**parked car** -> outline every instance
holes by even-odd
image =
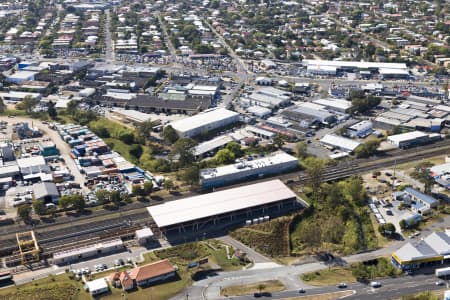
[[[337,286],[339,288],[346,288],[347,286],[347,284],[342,282],[340,283],[338,283]]]

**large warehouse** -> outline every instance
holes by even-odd
[[[409,270],[427,266],[444,264],[444,262],[448,262],[450,255],[450,238],[449,233],[446,229],[446,232],[434,232],[416,243],[412,243],[410,242],[406,244],[392,254],[391,261],[397,268],[404,270]]]
[[[200,181],[201,187],[205,189],[214,188],[248,180],[255,178],[287,172],[298,168],[298,159],[284,152],[281,151],[272,155],[249,161],[245,161],[234,164],[208,169],[201,170],[200,175]]]
[[[399,148],[408,148],[427,143],[429,140],[429,135],[426,133],[418,131],[412,131],[414,132],[410,132],[389,136],[388,136],[387,140],[390,144],[394,145]]]
[[[299,205],[296,194],[290,190],[290,189],[278,179],[259,183],[220,191],[172,201],[159,205],[147,207],[149,213],[158,227],[166,236],[183,232],[206,232],[222,228],[234,224],[244,224],[246,220],[252,220],[253,217],[258,218],[268,216],[275,215],[281,211],[291,210]]]
[[[170,124],[181,137],[192,137],[197,136],[203,133],[207,133],[214,130],[230,125],[239,121],[239,114],[233,111],[228,110],[223,108],[219,108],[215,109],[212,109],[184,119],[175,121],[170,123]]]

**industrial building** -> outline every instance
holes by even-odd
[[[365,120],[362,121],[352,125],[347,128],[347,135],[352,138],[363,138],[367,136],[372,133],[373,129],[373,125],[371,121]]]
[[[410,132],[389,136],[388,135],[387,141],[391,144],[401,149],[408,148],[420,145],[427,143],[430,139],[429,135],[423,132],[417,131],[412,131],[414,132]]]
[[[280,174],[286,172],[294,170],[298,167],[298,159],[284,152],[281,151],[268,156],[249,161],[244,161],[233,164],[210,169],[204,169],[200,171],[200,184],[202,188],[207,189],[215,188],[262,177],[270,175]]]
[[[57,203],[60,195],[55,183],[51,182],[40,182],[42,183],[37,183],[33,184],[33,189],[34,197],[36,200],[40,200],[45,202],[46,203]]]
[[[450,240],[449,231],[444,232],[434,232],[428,236],[420,240],[416,243],[412,243],[410,242],[406,244],[392,254],[391,261],[394,266],[402,270],[408,270],[420,268],[426,266],[443,264],[445,262],[450,258]]]
[[[229,143],[233,141],[233,140],[234,139],[227,135],[222,135],[201,143],[194,147],[194,156],[197,158],[201,158],[208,155],[212,156],[218,150],[224,147]]]
[[[207,133],[238,122],[241,116],[237,113],[223,108],[215,108],[184,119],[171,122],[170,124],[181,137],[194,137],[202,134],[203,133]]]
[[[343,113],[347,112],[351,107],[352,106],[351,101],[349,101],[341,99],[336,99],[331,98],[327,99],[322,99],[314,100],[313,103],[321,105],[327,109]]]
[[[146,207],[149,213],[160,230],[169,238],[169,234],[177,234],[190,231],[196,233],[210,231],[226,227],[235,224],[244,224],[245,220],[254,216],[258,217],[275,214],[280,212],[294,209],[299,205],[296,194],[289,189],[284,183],[277,179],[260,183],[249,185],[167,202],[163,204]]]
[[[320,141],[320,143],[324,145],[329,147],[338,149],[350,153],[354,151],[361,143],[350,139],[332,134],[326,134]]]

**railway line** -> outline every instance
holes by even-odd
[[[148,224],[152,221],[146,209],[147,203],[138,203],[118,212],[97,215],[75,219],[53,225],[49,225],[33,228],[13,225],[8,233],[3,234],[0,240],[0,256],[8,256],[18,249],[14,233],[34,229],[39,243],[45,252],[51,252],[84,243],[99,241],[103,238],[113,236],[118,233],[142,224]],[[450,153],[450,141],[443,141],[427,146],[414,149],[389,151],[384,156],[369,159],[346,161],[326,168],[322,177],[323,182],[337,180],[367,172],[427,158]],[[276,177],[290,185],[306,183],[309,179],[305,171],[297,171]],[[195,191],[181,196],[173,196],[163,200],[170,201],[196,194]],[[262,178],[251,183],[269,181],[272,178]],[[249,184],[248,182],[225,187],[223,189]],[[153,201],[153,205],[160,202]]]

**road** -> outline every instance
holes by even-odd
[[[241,250],[247,254],[248,258],[254,262],[255,263],[268,263],[272,262],[270,259],[259,253],[251,248],[236,240],[229,236],[219,237],[218,239],[230,245],[236,249],[237,249]]]
[[[176,50],[173,45],[168,34],[166,26],[164,22],[163,22],[159,12],[158,10],[155,14],[158,20],[161,27],[164,39],[165,42],[169,51],[172,62],[176,62]]]
[[[390,279],[378,280],[382,285],[380,288],[372,288],[367,284],[359,283],[349,284],[346,289],[340,289],[334,286],[305,288],[305,294],[299,294],[298,289],[284,291],[276,293],[272,293],[272,297],[264,297],[264,299],[280,299],[304,295],[316,295],[329,293],[346,290],[350,290],[354,291],[354,295],[346,296],[345,299],[358,300],[379,300],[396,299],[404,295],[408,295],[427,290],[442,290],[446,286],[438,286],[435,284],[437,280],[433,275],[420,275],[416,276],[410,276]],[[254,299],[254,295],[247,295],[249,296],[232,297],[233,300],[243,300]],[[215,298],[207,298],[211,300]]]
[[[115,61],[115,56],[114,51],[112,45],[112,38],[110,24],[111,17],[110,16],[110,11],[108,8],[106,11],[105,9],[106,20],[104,26],[105,26],[104,30],[105,34],[105,60],[108,61]]]

